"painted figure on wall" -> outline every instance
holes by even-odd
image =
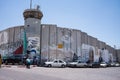
[[[40,42],[39,44],[40,40],[39,42],[39,37],[28,37],[28,43],[27,50],[31,51],[30,52],[30,56],[32,59],[39,54],[39,46]]]

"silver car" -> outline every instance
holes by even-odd
[[[100,65],[100,67],[105,67],[103,68],[107,67],[107,63],[105,62],[101,62]]]
[[[119,67],[120,65],[120,64],[116,62],[112,62],[110,65],[112,66],[110,67]]]
[[[116,62],[115,65],[115,67],[119,67],[120,65],[120,64]]]
[[[70,62],[66,65],[69,67],[87,67],[87,63],[85,62],[80,61],[76,61],[74,62]]]
[[[63,62],[65,61],[58,59],[54,59],[56,60],[50,61],[45,62],[45,66],[48,67],[66,67],[66,62]]]

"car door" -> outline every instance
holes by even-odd
[[[62,66],[64,62],[61,60],[59,60],[59,67],[61,67]]]
[[[58,60],[57,60],[53,61],[53,62],[52,66],[57,67],[58,67]]]
[[[77,67],[81,67],[81,61],[78,61],[77,66]]]
[[[79,67],[83,67],[84,65],[84,63],[80,61],[79,60],[78,65]]]

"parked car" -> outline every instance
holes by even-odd
[[[45,62],[44,66],[49,67],[66,67],[66,62],[63,62],[65,61],[58,59],[54,59],[56,60],[50,61]]]
[[[115,67],[119,67],[120,65],[117,61],[115,64]]]
[[[105,67],[103,68],[107,67],[107,63],[105,62],[101,62],[100,65],[100,67]]]
[[[96,62],[92,62],[94,63],[88,63],[88,67],[95,68],[99,68],[100,67],[100,63]]]
[[[115,63],[113,61],[111,64],[110,62],[110,67],[115,67]]]
[[[66,65],[69,67],[87,67],[87,63],[85,62],[80,61],[76,61],[74,62],[70,62]]]
[[[113,62],[109,64],[111,65],[109,66],[114,67],[119,67],[120,65],[118,62]]]
[[[107,62],[106,61],[107,67],[111,67],[111,63]]]
[[[17,64],[21,64],[22,62],[22,54],[7,54],[5,57],[4,55],[2,59],[3,63],[4,64],[8,65],[9,64],[14,64],[12,65]]]

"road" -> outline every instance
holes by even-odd
[[[31,67],[31,69],[27,69],[23,67],[23,68],[18,67],[14,66],[9,68],[8,67],[4,67],[0,69],[0,80],[120,80],[120,67],[102,68],[52,68],[36,67]]]

